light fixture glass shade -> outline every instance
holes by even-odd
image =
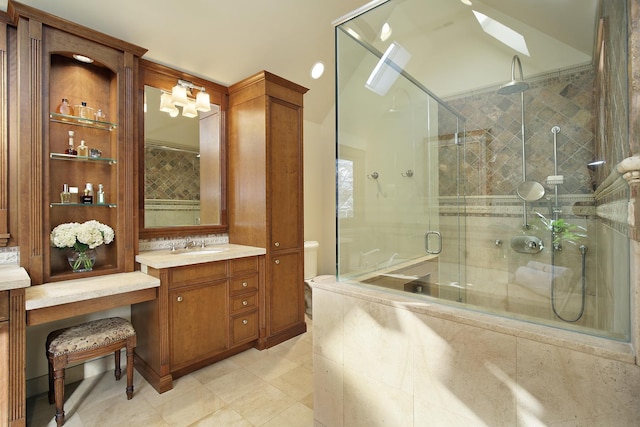
[[[186,87],[178,84],[172,88],[172,96],[174,105],[183,107],[187,105],[188,101]]]
[[[169,116],[172,117],[177,117],[179,113],[179,109],[177,107],[173,107],[175,108],[169,112]]]
[[[182,116],[190,118],[196,117],[198,114],[196,108],[196,103],[193,101],[189,100],[185,106],[183,106]]]
[[[173,103],[172,95],[168,93],[162,93],[161,95],[160,102],[160,106],[159,110],[163,112],[170,113],[175,110],[176,110],[176,108]]]
[[[203,91],[201,91],[197,94],[196,98],[195,105],[196,110],[203,112],[207,112],[211,110],[210,103],[210,98],[209,94]]]

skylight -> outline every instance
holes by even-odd
[[[474,15],[482,28],[484,32],[488,34],[504,44],[524,55],[530,56],[524,37],[519,33],[507,26],[477,11],[473,10]]]

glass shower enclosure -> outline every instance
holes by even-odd
[[[532,59],[506,48],[498,39],[483,36],[482,22],[493,10],[437,1],[389,0],[336,26],[337,157],[336,162],[337,267],[339,281],[410,297],[620,340],[629,340],[629,249],[625,231],[614,228],[599,216],[592,180],[594,154],[595,72],[590,59],[576,54],[567,65],[559,63],[552,72],[539,71],[534,77],[527,74],[527,66],[536,66]],[[473,38],[478,55],[463,59],[464,71],[453,59],[469,51],[457,51],[465,37]],[[428,56],[428,45],[451,55]],[[443,21],[436,21],[437,16],[449,16]],[[478,35],[468,29],[477,25]]]

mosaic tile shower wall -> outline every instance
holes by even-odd
[[[194,153],[167,150],[153,147],[145,147],[145,199],[193,200],[199,200],[200,188],[200,162]]]
[[[594,133],[594,73],[589,66],[530,80],[525,77],[531,88],[525,92],[525,127],[527,180],[533,180],[544,184],[548,176],[554,175],[553,137],[551,127],[558,126],[562,129],[557,137],[558,173],[564,176],[562,194],[591,194],[594,189],[593,179],[587,165],[593,159]],[[465,158],[462,165],[465,178],[465,196],[488,196],[515,195],[517,186],[522,180],[521,103],[519,94],[504,96],[493,90],[446,101],[467,118]],[[441,167],[439,179],[440,196],[456,196],[456,170]],[[441,135],[439,158],[442,164],[456,164],[456,150],[452,136],[443,131]],[[443,121],[440,125],[441,129],[451,129],[451,124]]]

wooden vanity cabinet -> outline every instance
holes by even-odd
[[[265,294],[264,311],[261,315],[261,348],[270,347],[306,331],[304,298],[303,255],[303,96],[308,89],[264,71],[229,87],[228,127],[229,131],[228,147],[229,171],[228,179],[229,217],[229,242],[266,248]]]
[[[241,258],[160,269],[147,268],[147,273],[161,280],[157,300],[132,305],[131,312],[132,322],[137,331],[138,341],[135,353],[136,368],[159,393],[172,389],[173,379],[257,345],[259,336],[259,303],[264,280],[262,274],[265,256],[253,256]]]
[[[22,196],[18,207],[20,259],[21,265],[28,271],[33,284],[80,278],[94,275],[133,271],[135,251],[135,178],[135,145],[137,115],[132,113],[137,102],[135,87],[139,59],[147,50],[18,3],[11,3],[16,16],[17,38],[16,69],[21,78],[16,82],[19,113],[17,120],[17,130],[13,133],[21,150],[13,156],[20,171],[17,190]],[[115,233],[114,243],[97,247],[98,257],[93,272],[72,273],[66,258],[66,249],[51,248],[50,232],[58,224],[73,222],[84,222],[93,219],[112,227]],[[108,204],[60,203],[63,183],[83,191],[86,183],[92,183],[96,192],[99,184],[103,184]],[[68,145],[69,131],[73,131],[76,148],[83,139],[88,147],[98,149],[103,153],[96,158],[65,156],[64,152]],[[78,110],[63,115],[56,108],[65,97],[73,107],[84,102],[96,112],[99,108],[106,116],[97,119],[90,113],[81,118]],[[93,59],[93,63],[83,63],[73,58],[74,53]]]
[[[200,283],[180,286],[170,283],[169,298],[169,327],[170,359],[171,371],[175,372],[229,349],[228,328],[228,284],[225,276],[220,280],[205,280]]]
[[[0,291],[0,427],[10,426],[10,427],[26,426],[25,350],[26,328],[25,301],[25,289],[13,289],[11,290]]]

